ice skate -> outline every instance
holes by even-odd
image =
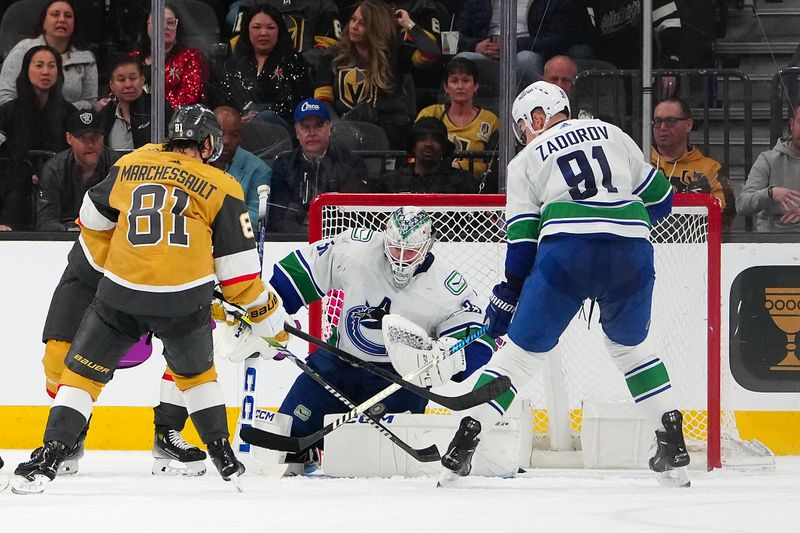
[[[74,447],[69,450],[66,456],[59,466],[58,475],[73,475],[77,473],[79,469],[79,460],[83,458],[84,454],[84,446],[88,425],[80,435]],[[32,450],[29,460],[23,462],[18,465],[14,472],[15,475],[24,477],[37,468],[37,464],[41,461],[41,456],[44,446]]]
[[[460,425],[445,454],[441,460],[443,471],[436,486],[441,487],[450,485],[460,477],[465,477],[470,473],[472,457],[480,440],[478,436],[481,430],[481,423],[468,416],[461,420]]]
[[[179,431],[160,426],[156,428],[152,453],[154,458],[154,462],[151,470],[153,475],[175,475],[198,476],[205,474],[206,470],[205,460],[207,456],[205,452],[185,441]]]
[[[245,467],[236,457],[227,439],[219,439],[208,444],[208,453],[224,481],[232,481],[239,492],[243,492],[238,478],[243,475],[245,471]]]
[[[662,419],[664,430],[655,430],[657,448],[654,456],[650,459],[649,464],[650,469],[658,473],[658,480],[662,485],[674,487],[688,487],[692,484],[689,479],[687,470],[690,460],[686,447],[682,430],[682,415],[677,409],[663,414]]]
[[[40,448],[34,451],[30,460],[22,465],[28,465],[26,475],[17,475],[11,483],[11,491],[17,494],[35,494],[42,493],[47,485],[55,479],[61,464],[69,453],[65,445],[58,441],[48,441]]]

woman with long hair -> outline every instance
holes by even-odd
[[[63,97],[79,109],[92,109],[96,102],[98,91],[98,77],[96,61],[93,53],[87,49],[80,37],[79,23],[72,0],[54,0],[47,3],[42,9],[35,25],[32,38],[22,40],[14,46],[3,63],[0,73],[0,105],[17,97],[16,81],[20,73],[23,57],[28,50],[35,46],[44,45],[50,46],[59,53],[63,77]]]
[[[496,146],[498,137],[499,119],[495,113],[476,105],[474,101],[479,89],[478,72],[474,62],[468,59],[457,57],[449,62],[445,68],[444,90],[448,98],[448,102],[444,104],[437,104],[426,107],[417,115],[417,120],[423,117],[434,117],[442,120],[447,129],[449,139],[455,144],[457,150],[477,152],[491,150]],[[489,164],[484,158],[474,158],[471,169],[469,157],[455,160],[459,167],[464,170],[471,170],[473,175],[479,182],[483,183],[485,192],[498,192],[495,190],[486,190],[484,178]]]
[[[394,11],[386,3],[376,0],[365,0],[360,2],[346,26],[338,43],[332,48],[335,55],[328,70],[321,73],[322,82],[315,91],[315,98],[330,102],[341,118],[372,122],[380,125],[386,131],[392,146],[400,150],[406,147],[412,121],[416,113],[410,95],[404,86],[403,75],[438,60],[441,52],[435,38],[413,22],[406,11],[401,9]]]
[[[242,112],[245,123],[257,116],[261,119],[288,125],[292,123],[294,109],[299,102],[311,96],[311,82],[309,66],[306,61],[294,48],[283,17],[277,9],[267,4],[260,4],[247,11],[242,22],[242,32],[227,63],[215,105],[229,105]]]
[[[25,53],[16,83],[17,98],[0,105],[0,156],[3,168],[0,176],[0,230],[32,228],[32,200],[33,184],[38,181],[36,166],[30,155],[30,150],[43,150],[58,152],[68,148],[65,136],[67,118],[77,109],[62,97],[64,79],[61,62],[61,55],[57,50],[46,45],[38,45],[31,48]]]
[[[179,13],[174,6],[168,3],[164,7],[165,97],[172,109],[182,106],[204,103],[209,74],[208,64],[202,52],[185,44],[183,27],[180,22]],[[150,92],[152,63],[152,16],[149,14],[141,30],[139,40],[131,54],[140,58],[145,66],[146,92]]]

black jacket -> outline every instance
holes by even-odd
[[[527,19],[528,28],[533,45],[531,50],[547,58],[562,54],[566,54],[573,45],[591,45],[594,39],[595,32],[586,7],[583,0],[561,0],[554,2],[534,2],[528,10]]]
[[[289,152],[279,155],[272,168],[271,194],[267,229],[271,232],[292,233],[308,232],[308,213],[310,202],[315,196],[327,192],[369,192],[367,170],[364,161],[347,150],[331,145],[324,156],[315,162],[307,160],[299,147]]]
[[[481,41],[487,38],[492,15],[492,8],[490,0],[464,0],[454,20],[454,30],[459,31],[459,37],[458,48],[459,52],[468,51],[474,51],[477,44]]]
[[[134,147],[135,149],[151,142],[151,95],[147,93],[143,93],[138,99],[131,103],[131,125]],[[115,123],[117,104],[109,103],[99,113],[100,123],[104,131],[106,145],[108,145],[110,133]],[[172,115],[172,109],[166,101],[164,102],[165,114],[165,129]]]
[[[96,171],[89,183],[85,186],[81,177],[76,168],[72,148],[63,151],[47,161],[42,169],[39,181],[39,193],[37,203],[37,229],[43,231],[56,231],[77,230],[78,226],[75,221],[78,216],[85,191],[90,187],[98,183],[104,179],[116,158],[114,152],[107,147],[104,147]]]
[[[403,169],[382,175],[380,186],[381,192],[390,193],[400,193],[404,192],[417,193],[459,193],[478,194],[478,184],[469,172],[451,167],[448,161],[443,161],[442,165],[433,173],[425,175],[415,174],[412,169]]]

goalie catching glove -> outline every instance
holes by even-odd
[[[445,337],[435,340],[430,337],[425,330],[413,322],[398,315],[389,314],[383,318],[383,330],[384,340],[388,355],[393,366],[400,376],[405,377],[439,357],[443,358],[438,364],[408,380],[412,383],[424,387],[438,387],[450,382],[452,376],[466,369],[466,356],[463,348],[448,356],[451,347],[459,341],[450,337]]]

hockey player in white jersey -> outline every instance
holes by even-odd
[[[327,342],[365,360],[404,375],[420,367],[432,353],[409,349],[388,357],[382,334],[382,319],[387,313],[399,314],[420,326],[434,339],[433,350],[444,350],[483,324],[482,310],[474,303],[476,295],[460,272],[431,250],[434,240],[431,216],[417,207],[402,207],[391,213],[384,232],[360,228],[348,230],[329,240],[321,240],[291,253],[276,264],[270,282],[280,296],[287,311],[292,315],[301,307],[322,299],[331,290],[340,290],[341,310]],[[325,414],[347,412],[346,406],[305,374],[301,374],[290,389],[278,412],[292,416],[291,436],[306,436],[322,428]],[[387,381],[367,371],[354,367],[321,348],[308,358],[309,365],[357,405],[389,385]],[[415,383],[422,386],[437,386],[452,381],[461,381],[488,362],[495,347],[493,339],[485,336],[446,359],[437,367],[419,376]],[[427,401],[404,388],[389,396],[383,403],[389,413],[423,413]],[[287,462],[307,462],[309,455],[287,456]]]
[[[508,332],[508,342],[496,353],[478,381],[478,385],[501,374],[509,376],[515,388],[465,416],[443,459],[442,485],[468,474],[482,425],[491,424],[506,412],[519,389],[524,387],[541,364],[546,353],[556,348],[557,341],[586,298],[597,300],[607,350],[623,375],[634,401],[651,423],[658,447],[649,464],[664,484],[689,486],[686,468],[689,462],[682,432],[682,415],[678,412],[666,367],[647,342],[654,279],[653,250],[649,237],[651,224],[671,212],[672,190],[664,175],[645,162],[641,150],[628,135],[614,125],[598,120],[570,120],[569,100],[562,89],[541,80],[527,87],[515,100],[512,110],[516,139],[527,146],[509,163],[506,216],[508,245],[505,266],[506,281],[494,287],[486,315],[494,339]]]

